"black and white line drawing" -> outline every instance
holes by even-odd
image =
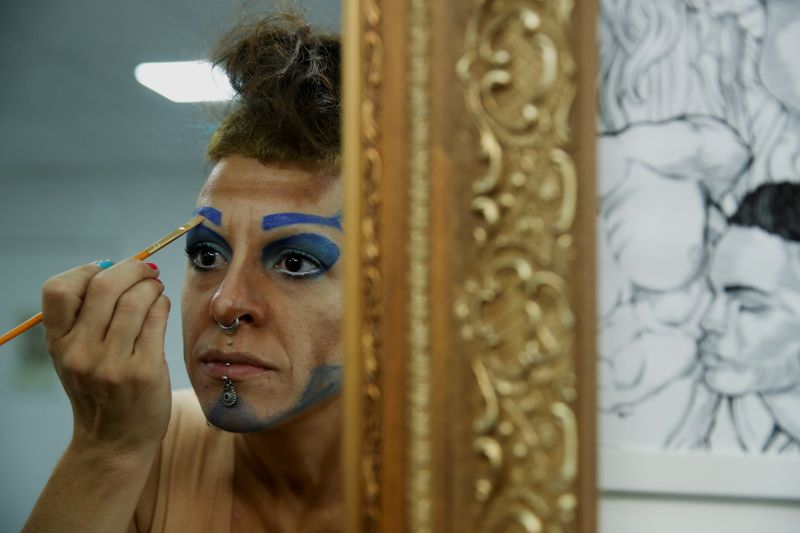
[[[800,3],[795,0],[600,0],[598,237],[600,442],[607,449],[679,449],[747,453],[788,453],[800,451],[800,140]]]

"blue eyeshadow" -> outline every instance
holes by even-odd
[[[302,233],[275,240],[264,247],[262,254],[263,260],[268,261],[279,256],[281,252],[294,249],[312,256],[317,259],[325,270],[330,270],[338,260],[340,253],[339,248],[329,239],[321,235],[313,233]]]
[[[231,249],[225,238],[209,228],[201,224],[186,233],[186,240],[185,249],[188,254],[198,245],[212,243],[216,245],[222,249],[218,251],[230,261],[231,256]]]

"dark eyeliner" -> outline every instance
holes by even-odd
[[[292,256],[299,256],[304,260],[309,262],[315,266],[315,270],[306,272],[285,272],[284,275],[294,278],[313,278],[318,277],[327,271],[327,270],[316,257],[301,250],[295,249],[286,249],[280,253],[272,262],[273,266],[283,261]]]
[[[226,240],[216,232],[202,225],[195,228],[186,234],[185,247],[185,252],[190,261],[194,262],[195,256],[203,249],[211,250],[221,256],[226,262],[230,262],[232,258],[232,252]],[[209,270],[195,264],[192,266],[199,271]]]
[[[291,255],[297,255],[317,266],[320,271],[314,272],[291,274],[286,275],[299,278],[318,276],[334,267],[339,257],[339,248],[328,238],[318,234],[310,233],[302,233],[279,239],[270,243],[264,247],[262,254],[263,261],[267,264],[273,266]]]

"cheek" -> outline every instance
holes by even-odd
[[[314,366],[342,361],[342,314],[340,301],[332,301],[327,305],[318,307],[310,312],[309,337],[311,341],[310,348],[311,355],[315,362]]]
[[[184,286],[181,298],[181,324],[184,353],[184,360],[187,361],[191,353],[191,348],[195,343],[197,336],[196,320],[192,320],[196,315],[194,309],[195,303]]]
[[[338,316],[333,318],[326,316],[319,319],[318,324],[318,333],[315,338],[315,342],[313,347],[314,353],[318,354],[326,362],[341,362],[342,358],[342,326],[341,321]]]
[[[187,278],[184,284],[181,296],[181,315],[183,338],[185,355],[187,355],[199,337],[209,309],[210,296],[207,291],[204,291],[192,283],[188,273]]]
[[[788,346],[797,344],[797,337],[795,332],[800,328],[800,324],[796,321],[790,321],[779,313],[775,312],[761,314],[743,312],[739,314],[737,327],[738,335],[737,340],[741,348],[742,353],[745,359],[762,359],[776,357],[781,352],[785,351]]]

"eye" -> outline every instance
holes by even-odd
[[[187,251],[187,255],[194,270],[202,272],[220,269],[226,265],[229,259],[222,251],[217,249],[212,243],[203,243],[195,246]]]
[[[287,276],[295,278],[306,278],[317,277],[322,274],[325,270],[320,261],[306,252],[291,249],[283,251],[273,267],[277,271]]]
[[[744,312],[755,313],[762,313],[768,310],[769,308],[768,304],[758,303],[750,303],[740,302],[739,309]]]
[[[762,298],[753,296],[741,295],[735,299],[736,302],[740,311],[755,314],[766,312],[770,309],[770,304]]]

